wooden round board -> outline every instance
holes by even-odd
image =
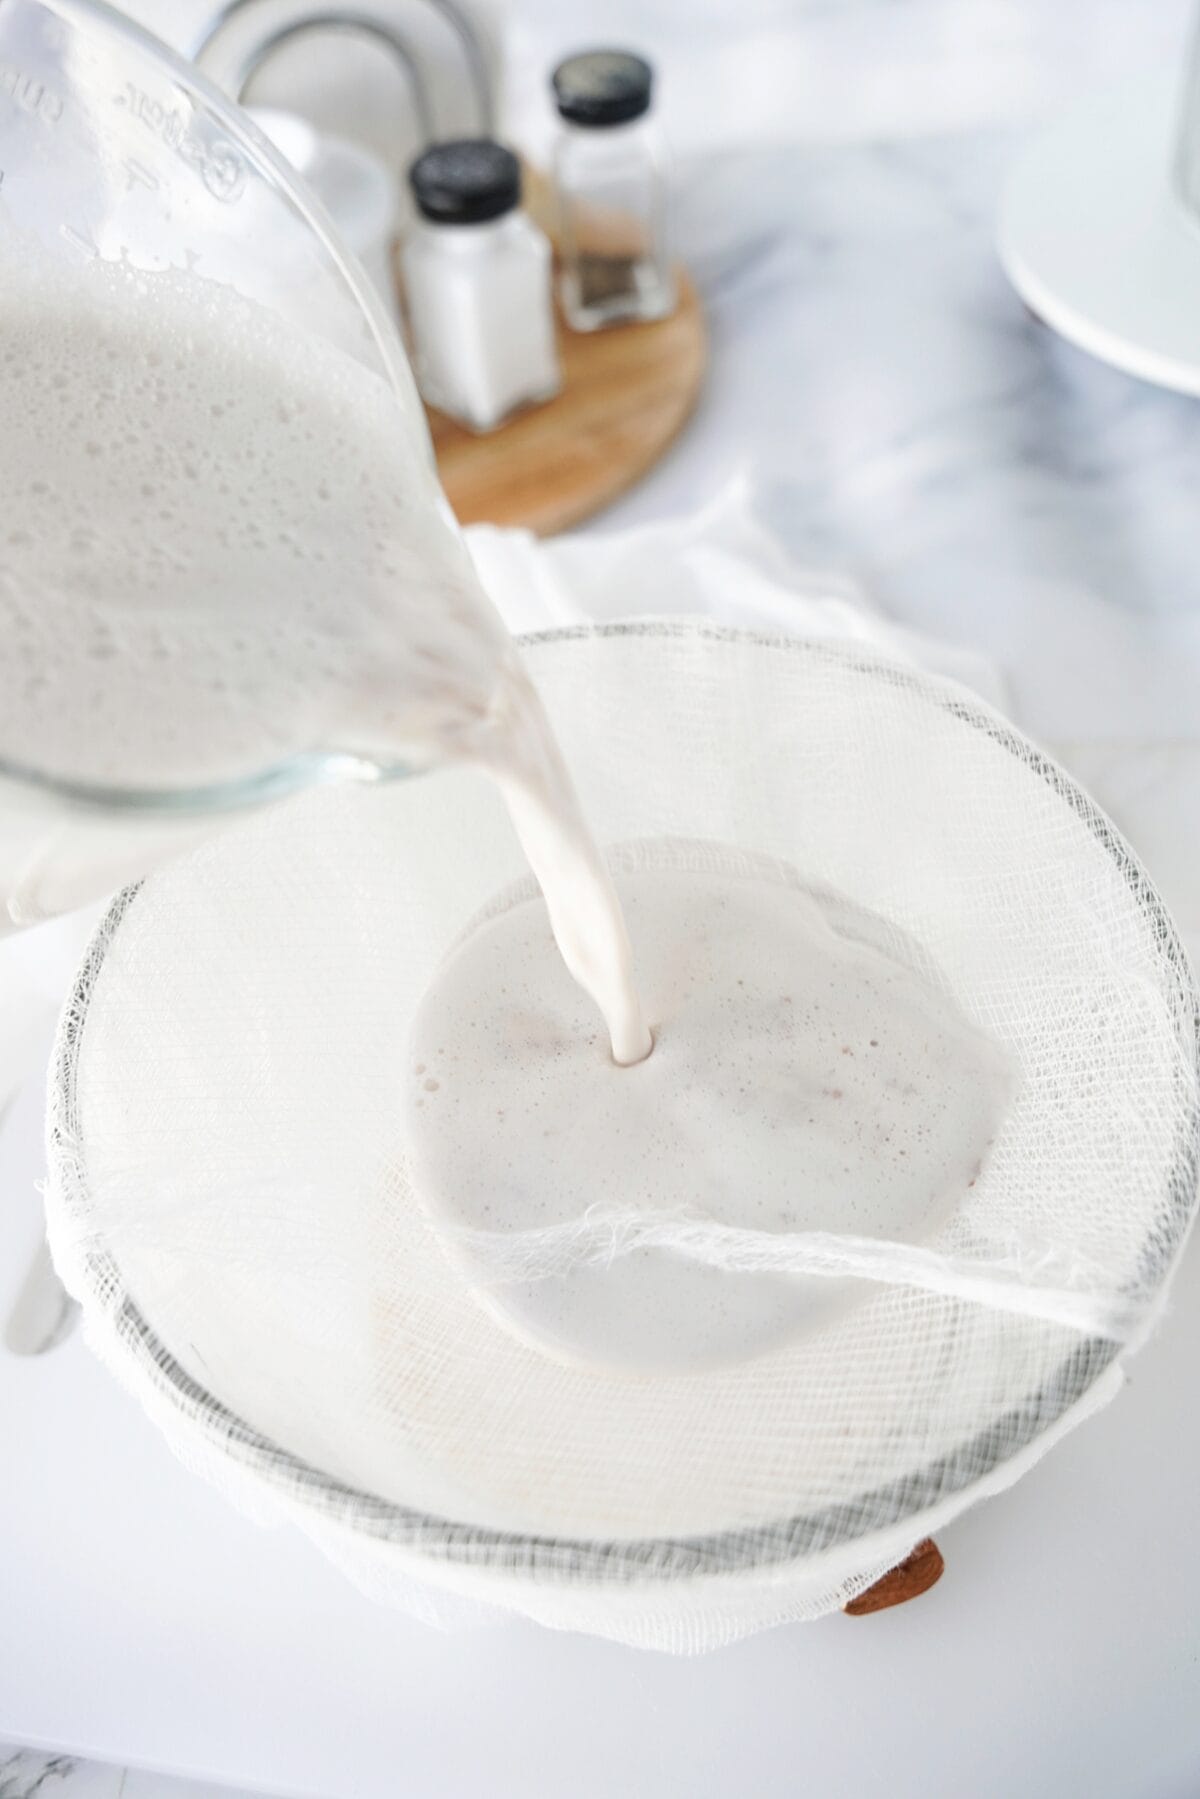
[[[565,530],[600,510],[645,473],[675,439],[696,402],[706,363],[706,335],[699,301],[687,275],[679,270],[679,304],[669,319],[580,334],[558,325],[564,384],[556,399],[525,412],[488,435],[475,435],[433,409],[428,409],[441,480],[457,518],[464,524],[481,522],[527,527],[542,536]]]
[[[842,1608],[845,1614],[852,1616],[864,1616],[905,1603],[927,1592],[941,1577],[944,1571],[944,1562],[940,1551],[931,1538],[922,1540],[904,1560]]]

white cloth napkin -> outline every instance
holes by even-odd
[[[16,1092],[30,1070],[36,1043],[43,1037],[53,1010],[51,1002],[30,984],[19,948],[15,945],[5,945],[0,963],[0,1123]]]
[[[618,533],[568,535],[540,542],[530,532],[477,525],[465,533],[482,582],[512,631],[525,632],[581,620],[686,613],[703,615],[724,623],[867,643],[905,663],[918,665],[958,680],[1001,708],[1005,703],[1004,682],[995,666],[974,652],[926,638],[893,623],[880,613],[856,584],[837,573],[801,567],[754,515],[752,487],[745,477],[728,485],[710,505],[690,515]]]

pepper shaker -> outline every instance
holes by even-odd
[[[624,51],[597,50],[568,57],[553,73],[552,84],[562,127],[554,156],[563,260],[559,295],[566,321],[577,331],[589,331],[625,321],[659,319],[674,310],[675,289],[668,255],[664,155],[656,125],[650,113],[654,72],[643,58]]]

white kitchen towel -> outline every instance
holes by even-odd
[[[839,573],[799,566],[755,514],[751,481],[739,476],[707,506],[691,514],[621,532],[566,535],[541,542],[529,532],[478,524],[465,532],[482,582],[512,632],[526,632],[588,619],[696,613],[730,625],[863,642],[895,658],[956,679],[1004,710],[1005,686],[996,667],[977,653],[916,634],[884,617],[855,583]]]

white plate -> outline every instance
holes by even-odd
[[[1200,225],[1192,222],[1175,194],[1170,176],[1179,101],[1174,77],[1162,76],[1092,97],[1028,147],[1011,173],[1002,201],[998,245],[1005,272],[1031,309],[1066,340],[1131,375],[1183,393],[1200,396]]]

